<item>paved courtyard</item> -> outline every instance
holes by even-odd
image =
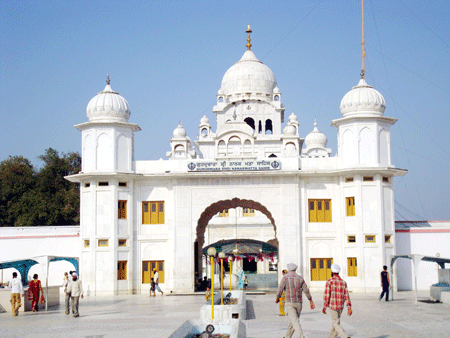
[[[88,337],[92,338],[139,337],[166,338],[185,321],[192,318],[199,318],[199,309],[205,302],[203,295],[163,296],[150,297],[143,295],[133,295],[129,296],[99,297],[87,297],[80,301],[80,318],[74,318],[64,314],[63,306],[38,313],[26,312],[14,317],[9,313],[0,313],[0,337]],[[410,292],[395,293],[395,300],[391,302],[379,302],[376,294],[359,294],[351,293],[354,314],[350,317],[344,314],[341,321],[342,325],[349,335],[353,337],[391,338],[398,337],[450,337],[450,305],[419,302],[419,306],[414,306],[414,294]],[[283,338],[288,322],[288,318],[278,316],[278,305],[274,303],[275,293],[268,293],[263,295],[247,295],[248,307],[250,319],[244,321],[247,328],[247,338]],[[300,319],[306,338],[328,337],[330,330],[330,317],[321,313],[323,295],[312,293],[317,309],[304,309]],[[419,300],[428,298],[428,292],[419,292]]]

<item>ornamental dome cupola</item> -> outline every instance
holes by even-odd
[[[253,95],[258,94],[265,97],[268,94],[274,94],[275,88],[278,94],[279,92],[276,79],[272,71],[258,59],[250,48],[252,46],[250,36],[251,30],[249,25],[246,33],[248,33],[247,48],[241,59],[228,69],[223,77],[219,94],[236,96]]]
[[[247,50],[239,61],[229,68],[223,77],[220,91],[227,95],[234,95],[239,94],[244,95],[247,93],[273,94],[275,88],[277,88],[277,82],[273,73],[269,68],[256,58],[255,54],[251,50]]]
[[[209,126],[209,118],[205,115],[201,118],[200,123],[200,125]]]
[[[344,117],[357,116],[357,115],[362,116],[379,116],[383,115],[386,105],[384,97],[376,90],[371,86],[367,84],[364,78],[361,78],[357,86],[353,87],[343,98],[340,105],[341,112]]]
[[[107,84],[103,91],[99,92],[96,96],[91,99],[86,108],[87,116],[90,122],[128,122],[130,115],[130,108],[126,99],[121,96],[111,88],[110,83],[109,74],[106,81]]]
[[[173,134],[173,139],[182,139],[186,138],[186,131],[182,125],[181,121],[180,120],[178,127],[174,129]]]
[[[325,148],[327,144],[327,139],[325,135],[321,132],[319,131],[317,127],[317,122],[315,118],[314,126],[314,130],[306,136],[305,141],[305,145],[307,149],[317,147],[321,148]]]
[[[298,120],[296,115],[294,113],[291,113],[290,117],[289,115],[289,121],[283,131],[283,134],[288,135],[297,135],[298,126],[299,126]]]

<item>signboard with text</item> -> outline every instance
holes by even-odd
[[[218,160],[216,161],[193,161],[189,162],[187,166],[189,172],[221,171],[256,171],[277,170],[281,168],[281,162],[278,160]]]

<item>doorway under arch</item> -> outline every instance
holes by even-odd
[[[196,239],[194,245],[195,269],[195,277],[202,277],[202,249],[205,242],[205,231],[211,219],[217,214],[225,210],[241,208],[257,210],[267,217],[274,230],[274,237],[267,242],[271,245],[278,247],[277,232],[275,221],[270,211],[262,204],[256,201],[248,199],[241,199],[236,197],[231,199],[220,200],[208,206],[201,214],[197,222],[196,233]]]

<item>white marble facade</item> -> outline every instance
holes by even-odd
[[[160,286],[167,292],[193,292],[197,250],[221,239],[246,238],[263,241],[278,240],[278,274],[290,262],[294,262],[312,289],[322,289],[325,281],[311,280],[311,258],[331,258],[342,267],[342,274],[353,291],[373,291],[379,289],[379,272],[395,249],[393,177],[403,175],[407,172],[395,168],[390,159],[390,128],[397,120],[383,115],[386,105],[383,96],[362,79],[343,99],[340,106],[342,114],[331,122],[337,129],[338,144],[337,155],[331,156],[331,149],[327,148],[327,138],[313,121],[301,121],[311,125],[312,132],[303,139],[298,132],[299,121],[293,112],[285,122],[282,95],[273,72],[248,48],[240,59],[225,74],[217,94],[217,103],[213,109],[217,127],[214,132],[206,115],[200,120],[198,138],[192,142],[179,122],[168,145],[167,160],[134,161],[134,132],[139,131],[140,127],[129,122],[130,108],[126,100],[111,88],[110,84],[89,102],[87,109],[88,122],[76,126],[82,133],[82,172],[66,178],[80,183],[81,197],[80,271],[84,283],[94,294],[148,293],[148,284],[143,284],[143,261],[164,261],[164,283]],[[327,222],[310,222],[309,200],[330,200],[331,215]],[[165,220],[159,224],[143,224],[144,205],[145,201],[163,203]],[[347,257],[358,258],[357,276],[347,277]],[[126,279],[118,280],[118,261],[127,262]],[[354,197],[354,216],[347,216],[346,197]],[[118,219],[118,201],[126,201],[126,217]],[[255,209],[255,217],[242,217],[243,208]],[[219,210],[229,209],[229,217],[219,217]],[[366,242],[366,236],[372,236],[373,242]],[[355,241],[348,241],[354,235]]]

